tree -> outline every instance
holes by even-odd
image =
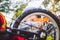
[[[45,7],[47,7],[50,1],[51,0],[44,0],[43,4],[44,4]]]
[[[58,2],[59,4],[60,0],[44,0],[43,5],[44,3],[45,8],[46,7],[49,5],[50,1],[52,5],[50,9],[49,8],[50,12],[52,10],[54,12],[58,11],[59,9],[60,11],[59,7],[56,6],[59,6]]]
[[[15,15],[13,16],[12,20],[16,19],[19,15],[21,15],[23,10],[27,5],[27,3],[23,4],[23,2],[20,6],[20,8],[19,8],[15,11]]]
[[[8,12],[10,10],[9,7],[9,0],[0,0],[0,12]]]

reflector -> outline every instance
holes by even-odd
[[[1,12],[0,15],[0,31],[4,31],[6,28],[6,20],[3,14]]]
[[[25,38],[20,36],[13,36],[12,40],[25,40]]]

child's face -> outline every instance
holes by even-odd
[[[38,17],[34,15],[30,17],[25,21],[27,22],[32,22],[33,21]]]

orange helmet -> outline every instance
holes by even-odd
[[[41,21],[45,22],[48,22],[49,20],[49,18],[48,17],[44,17],[42,18],[36,18],[35,21],[38,22],[43,22]]]

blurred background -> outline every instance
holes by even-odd
[[[23,10],[30,5],[34,7],[38,7],[39,6],[39,8],[45,9],[51,11],[53,14],[56,15],[57,17],[60,18],[60,0],[0,0],[0,11],[5,17],[7,21],[7,23],[8,25],[7,26],[9,26],[11,22],[14,21],[18,16],[21,15],[22,12],[23,12]],[[36,3],[33,2],[36,2]],[[39,1],[37,2],[37,1]],[[36,4],[37,3],[37,4]],[[36,6],[37,5],[37,6]]]

